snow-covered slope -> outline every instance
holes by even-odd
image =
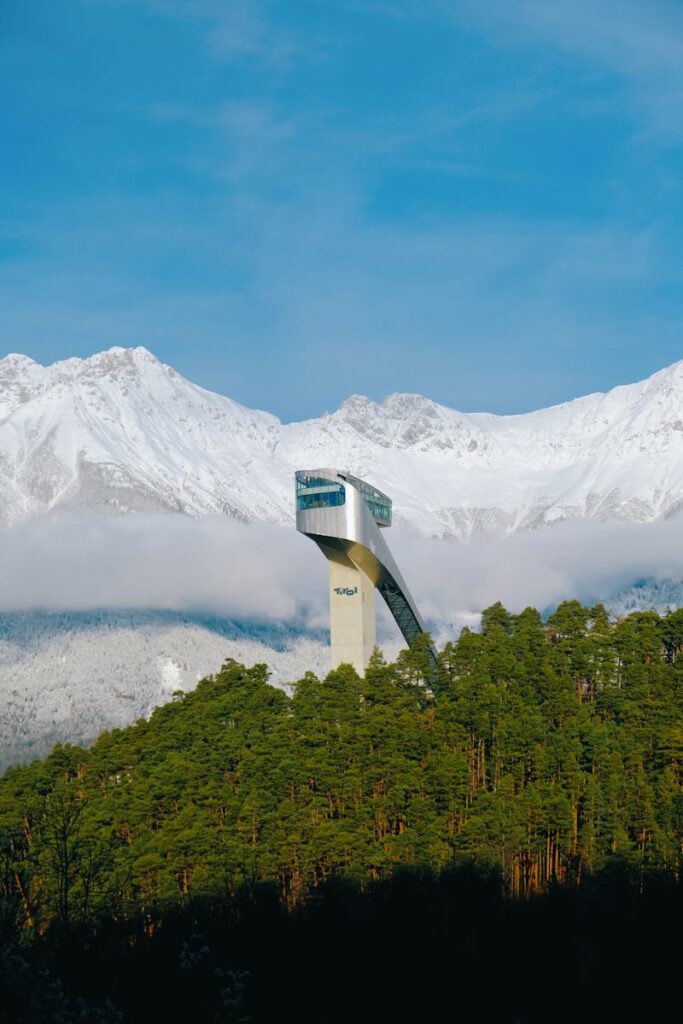
[[[150,713],[152,709],[172,699],[174,692],[191,690],[200,679],[217,672],[228,657],[246,664],[267,663],[272,684],[286,687],[311,670],[322,677],[329,671],[329,638],[326,631],[295,629],[279,623],[243,623],[163,611],[134,612],[102,610],[94,612],[52,613],[48,612],[0,613],[0,771],[8,765],[46,755],[56,742],[89,744],[104,730],[125,726]],[[395,657],[401,645],[397,636],[381,637],[388,658]]]
[[[261,506],[262,494],[247,494],[246,504],[242,497],[245,471],[258,452],[266,454],[277,444],[279,420],[265,413],[253,412],[226,398],[194,386],[142,349],[113,349],[85,360],[71,359],[44,368],[21,356],[10,356],[0,362],[0,521],[10,525],[27,515],[71,506],[108,512],[143,511],[220,512],[242,519],[274,518],[271,509]]]
[[[663,615],[672,610],[683,607],[683,580],[666,578],[661,579],[653,578],[647,578],[637,582],[609,598],[605,603],[611,613],[619,618],[636,611],[653,610]]]
[[[115,515],[129,511],[180,512],[195,516],[218,512],[247,522],[292,523],[292,475],[295,468],[336,464],[370,480],[393,496],[396,521],[412,524],[426,534],[467,538],[481,531],[509,532],[574,518],[645,522],[683,512],[683,361],[643,382],[525,415],[462,414],[415,395],[390,395],[381,404],[353,395],[334,413],[291,425],[191,384],[144,349],[114,349],[84,360],[72,359],[46,367],[18,354],[0,360],[0,526],[12,526],[29,517],[75,508]],[[57,739],[88,743],[103,729],[126,724],[218,668],[226,657],[269,664],[276,684],[295,679],[308,669],[324,673],[328,662],[326,636],[272,624],[259,629],[163,612],[96,611],[76,613],[5,613],[0,616],[0,765],[44,753]],[[681,583],[656,579],[626,589],[612,601],[617,613],[640,607],[677,605],[681,600]],[[389,657],[396,653],[398,639],[385,637],[382,643]]]
[[[107,512],[166,510],[196,515],[219,512],[247,521],[292,522],[292,470],[301,467],[338,464],[374,482],[394,498],[396,522],[410,522],[427,534],[466,537],[478,531],[513,531],[575,517],[640,522],[667,516],[683,505],[683,360],[639,383],[524,415],[463,414],[416,395],[394,394],[378,404],[358,395],[350,398],[335,412],[309,421],[285,425],[268,413],[249,410],[231,400],[193,385],[144,349],[113,349],[87,359],[70,359],[45,368],[24,356],[11,355],[0,361],[0,524],[11,525],[26,517],[65,508],[84,508]]]
[[[46,612],[0,613],[0,772],[9,765],[46,755],[57,741],[88,745],[105,730],[127,726],[173,698],[174,692],[192,690],[198,680],[216,672],[228,657],[249,665],[259,662],[268,664],[273,685],[286,687],[310,670],[323,677],[330,667],[327,631],[294,629],[282,624],[247,624],[170,612],[101,610],[90,612]],[[656,608],[662,613],[683,603],[683,586],[675,581],[657,582],[649,579],[623,592],[607,604],[613,614],[622,615],[638,609]],[[455,638],[463,625],[477,626],[477,615],[465,620],[432,624],[438,646]],[[403,644],[395,629],[386,629],[380,620],[379,637],[386,658],[394,659]]]
[[[103,730],[126,726],[172,698],[174,691],[192,689],[199,679],[216,672],[228,657],[248,664],[267,662],[273,684],[284,685],[301,677],[307,669],[322,674],[328,670],[329,650],[323,634],[297,632],[282,626],[243,626],[229,621],[204,619],[165,612],[120,612],[102,611],[90,613],[0,613],[0,772],[6,765],[46,754],[57,741],[85,744],[93,741]]]

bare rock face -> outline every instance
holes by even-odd
[[[112,349],[87,359],[70,359],[45,368],[22,354],[0,359],[0,525],[64,509],[87,509],[111,515],[135,511],[167,511],[197,516],[217,512],[245,521],[292,522],[292,471],[302,466],[339,465],[374,482],[394,498],[396,522],[411,523],[426,534],[467,538],[476,533],[533,529],[567,519],[588,518],[611,521],[644,522],[667,516],[683,503],[683,361],[661,371],[645,381],[528,414],[508,417],[456,412],[419,395],[393,394],[380,403],[355,394],[334,413],[300,423],[284,424],[266,412],[255,411],[190,383],[144,349]]]

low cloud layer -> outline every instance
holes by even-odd
[[[88,515],[35,520],[0,532],[0,610],[36,609],[81,610],[96,608],[152,608],[213,613],[228,617],[269,618],[285,621],[314,616],[321,589],[326,593],[324,567],[310,542],[296,532],[265,525],[248,526],[220,517],[192,519],[183,516],[137,514],[111,519]]]
[[[0,610],[126,608],[156,608],[209,613],[232,618],[273,620],[317,627],[327,623],[326,566],[315,546],[292,529],[263,525],[246,526],[217,516],[195,520],[179,516],[133,515],[123,518],[76,516],[37,520],[0,532]],[[683,533],[680,522],[671,520],[648,525],[621,525],[579,522],[505,536],[484,536],[467,543],[429,539],[407,530],[393,529],[386,537],[426,619],[444,624],[472,620],[485,607],[500,599],[513,612],[531,604],[543,610],[571,597],[590,602],[605,600],[642,578],[683,579]]]
[[[540,530],[477,538],[469,543],[427,541],[423,538],[404,534],[397,537],[393,547],[416,593],[420,595],[422,609],[426,617],[439,621],[466,620],[498,600],[515,613],[530,605],[543,610],[553,607],[563,600],[576,598],[590,604],[609,600],[621,591],[644,579],[665,580],[683,580],[683,533],[680,520],[671,519],[650,524],[611,524],[588,521],[567,522]]]

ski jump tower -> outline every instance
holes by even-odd
[[[380,531],[391,525],[392,503],[387,496],[357,477],[331,468],[296,472],[296,525],[298,530],[315,541],[329,562],[329,572],[332,669],[342,663],[351,663],[360,674],[364,673],[376,642],[375,605],[375,588],[382,595],[408,645],[412,646],[425,629],[422,619]],[[430,647],[433,669],[436,665],[436,653]]]

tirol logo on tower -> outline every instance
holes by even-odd
[[[413,646],[425,632],[423,621],[383,537],[381,528],[391,526],[392,500],[370,484],[346,472],[326,468],[296,472],[296,528],[315,541],[328,559],[330,582],[331,660],[333,669],[343,663],[351,663],[361,674],[365,671],[375,645],[376,629],[374,609],[374,591],[378,588],[409,646]],[[436,653],[430,644],[431,671],[436,672]],[[335,601],[335,596],[344,598],[360,595],[362,599],[357,601]]]

